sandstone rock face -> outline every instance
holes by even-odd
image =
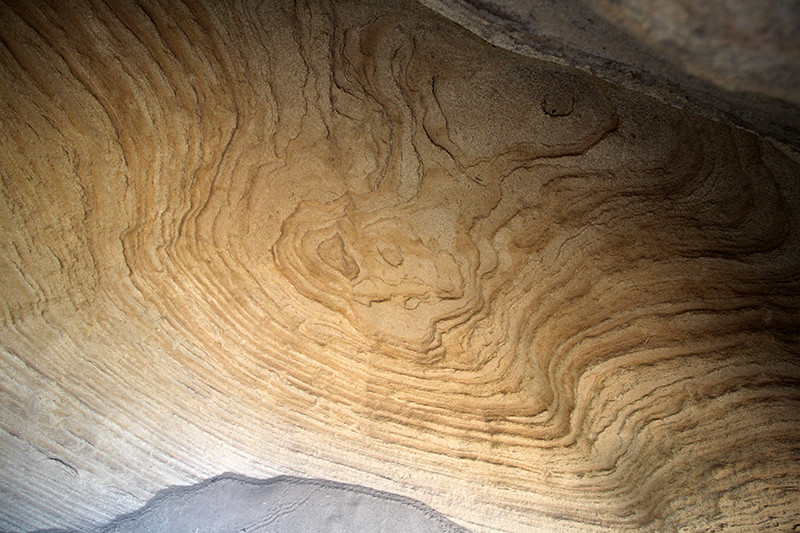
[[[3,377],[0,387],[0,529],[19,531],[52,527],[88,529],[138,507],[160,489],[231,471],[254,477],[288,474],[330,478],[414,497],[475,531],[792,531],[800,521],[800,451],[796,438],[800,414],[800,200],[798,155],[746,132],[698,118],[577,71],[496,49],[419,5],[405,2],[118,1],[73,1],[0,4],[0,193],[0,361]]]

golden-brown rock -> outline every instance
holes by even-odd
[[[800,198],[797,157],[749,134],[695,118],[579,73],[491,48],[417,5],[404,2],[269,2],[53,0],[0,5],[0,112],[2,373],[0,528],[87,527],[137,506],[165,485],[190,482],[228,470],[261,477],[281,472],[332,478],[412,495],[478,531],[639,531],[659,530],[792,531],[800,502],[800,453],[795,438],[800,417]]]

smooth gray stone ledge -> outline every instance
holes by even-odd
[[[282,476],[264,480],[226,473],[192,486],[168,488],[159,492],[154,498],[138,511],[121,516],[99,529],[98,533],[390,533],[471,533],[428,506],[410,498],[365,487],[324,480]]]

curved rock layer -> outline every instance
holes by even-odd
[[[495,49],[421,7],[405,2],[119,1],[6,2],[0,6],[0,173],[2,373],[0,528],[16,531],[48,527],[89,528],[139,506],[165,485],[189,483],[228,470],[261,477],[287,472],[362,484],[417,498],[476,531],[791,531],[800,520],[800,447],[796,438],[800,413],[800,198],[797,157],[749,134],[695,118],[581,73]]]

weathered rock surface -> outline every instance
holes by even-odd
[[[137,508],[165,486],[191,483],[229,470],[255,477],[297,474],[365,485],[419,499],[474,531],[790,531],[799,522],[800,454],[796,437],[800,415],[800,200],[797,155],[748,133],[686,114],[574,70],[497,50],[417,4],[404,2],[114,1],[0,3],[0,321],[0,457],[0,528],[15,532],[48,527],[88,529]]]
[[[269,532],[292,533],[325,532],[400,533],[469,533],[469,531],[453,523],[426,505],[411,499],[355,485],[335,483],[328,481],[282,476],[266,480],[258,480],[230,474],[224,474],[194,486],[169,488],[161,492],[143,508],[118,518],[100,529],[98,533],[217,533],[221,531],[262,533]]]
[[[608,80],[650,95],[664,102],[716,120],[746,128],[800,149],[800,3],[794,0],[559,0],[420,0],[425,4],[495,44],[523,54],[579,68]]]

